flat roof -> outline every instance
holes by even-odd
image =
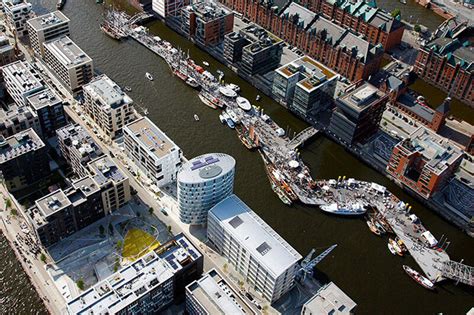
[[[244,50],[248,50],[250,53],[254,54],[260,51],[274,46],[281,43],[282,39],[279,38],[275,35],[269,32],[263,28],[255,24],[251,24],[244,28],[239,31],[239,34],[251,43],[245,45]]]
[[[91,176],[87,176],[72,182],[72,186],[73,188],[81,191],[86,197],[100,191],[100,189],[96,183]]]
[[[347,92],[337,99],[337,101],[342,103],[359,113],[363,111],[385,96],[385,94],[372,85],[365,81],[364,83],[352,89],[349,88]]]
[[[219,5],[219,3],[213,2],[200,2],[193,4],[186,7],[187,11],[193,11],[198,17],[206,22],[212,21],[232,14],[232,12],[223,6]]]
[[[127,179],[128,177],[122,173],[113,160],[111,160],[108,156],[104,156],[96,159],[88,163],[88,167],[91,172],[91,174],[100,187],[110,182],[117,184]]]
[[[10,137],[5,139],[0,134],[0,164],[4,163],[8,161],[16,158],[22,155],[39,149],[45,147],[44,143],[32,128],[22,131],[21,131]]]
[[[59,189],[35,201],[37,208],[41,211],[43,216],[46,217],[67,207],[71,205],[71,202],[66,195],[62,189]]]
[[[156,287],[169,280],[173,277],[173,273],[170,268],[163,259],[160,259],[153,251],[128,266],[113,274],[104,280],[98,283],[67,303],[67,307],[69,311],[75,314],[114,314],[136,301]]]
[[[128,124],[124,127],[124,133],[131,135],[138,144],[146,149],[147,151],[158,159],[160,159],[168,155],[169,153],[179,149],[179,147],[162,131],[146,116],[132,122]]]
[[[325,314],[329,315],[344,314],[351,314],[357,305],[354,301],[332,282],[321,288],[311,299],[304,304],[304,306],[310,313],[315,314]]]
[[[36,91],[43,88],[43,84],[42,83],[36,74],[36,72],[27,61],[17,61],[4,66],[2,69],[4,76],[8,76],[11,80],[15,86],[22,94],[27,93],[32,91]]]
[[[122,105],[130,104],[134,101],[121,89],[121,87],[112,80],[105,74],[96,77],[90,82],[83,87],[83,90],[90,95],[95,99],[99,99],[101,101],[100,105],[107,107],[116,108]]]
[[[86,156],[90,159],[94,159],[102,155],[102,150],[94,140],[90,134],[82,126],[78,124],[74,125],[73,124],[69,124],[55,131],[59,139],[63,144],[69,148],[73,148],[79,152],[80,156],[84,159]]]
[[[44,30],[58,25],[65,24],[69,23],[69,18],[60,11],[56,9],[56,11],[45,14],[31,19],[26,22],[33,28],[33,29],[37,31],[40,30]]]
[[[58,59],[61,64],[68,68],[72,68],[76,67],[85,63],[92,62],[92,59],[77,45],[67,36],[62,37],[43,44],[45,49]]]
[[[32,107],[37,111],[45,107],[54,106],[60,104],[62,104],[62,99],[52,90],[48,87],[38,92],[27,97],[27,100]]]
[[[436,110],[429,107],[425,100],[419,99],[414,93],[408,92],[410,93],[403,93],[396,101],[396,105],[400,106],[422,118],[430,122],[432,121],[435,114]]]
[[[234,169],[236,164],[235,160],[232,156],[222,153],[208,153],[195,157],[184,164],[180,170],[177,177],[179,182],[188,183],[188,184],[205,182],[221,176],[228,173]]]
[[[256,314],[248,304],[241,298],[240,294],[233,289],[233,287],[228,284],[223,276],[215,269],[212,269],[206,273],[199,279],[193,282],[186,287],[187,292],[192,295],[203,308],[210,314],[230,314],[235,315],[242,314]]]
[[[210,210],[210,214],[216,217],[223,228],[237,240],[252,256],[260,264],[271,274],[277,277],[284,273],[290,267],[299,261],[303,257],[280,236],[254,212],[241,200],[235,195],[231,195],[216,205]]]
[[[0,107],[0,125],[9,126],[16,125],[26,120],[35,119],[37,118],[37,114],[29,106],[23,105],[25,106],[14,104],[9,104],[7,111]]]
[[[429,129],[423,126],[421,126],[413,132],[410,136],[399,144],[411,152],[420,152],[427,161],[424,167],[430,167],[433,172],[438,174],[444,171],[452,164],[462,158],[464,154],[463,151],[451,143],[451,141],[435,133]]]

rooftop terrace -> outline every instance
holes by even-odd
[[[43,84],[37,75],[35,70],[31,66],[28,62],[22,61],[17,61],[4,66],[2,69],[4,76],[7,76],[21,93],[27,93],[32,91],[36,91],[43,88]]]
[[[37,111],[43,108],[51,106],[54,106],[58,104],[62,104],[62,101],[54,91],[49,88],[46,88],[38,92],[27,97],[27,100],[30,105]]]
[[[117,184],[127,179],[126,175],[124,175],[113,161],[107,156],[103,156],[92,161],[88,163],[88,167],[91,172],[91,174],[100,187],[112,182],[115,184]]]
[[[0,136],[0,164],[7,162],[29,152],[37,150],[46,146],[32,128],[20,132],[6,139]]]
[[[57,10],[57,11],[52,12],[30,19],[27,23],[35,30],[43,30],[59,25],[63,23],[67,23],[70,21],[62,12]]]
[[[91,95],[94,99],[98,99],[101,101],[101,105],[106,107],[115,108],[125,104],[130,104],[134,101],[122,90],[120,86],[113,81],[106,75],[101,75],[92,80],[92,81],[83,87],[84,91]]]

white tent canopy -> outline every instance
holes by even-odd
[[[378,192],[383,194],[384,192],[385,194],[386,189],[387,188],[383,186],[375,183],[371,183],[371,189],[372,189]]]
[[[411,222],[415,222],[419,219],[418,218],[415,214],[411,214],[409,217],[411,221]]]
[[[435,246],[439,243],[438,242],[435,237],[434,237],[430,231],[425,231],[425,232],[421,234],[428,242],[431,247]]]

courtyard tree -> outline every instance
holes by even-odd
[[[171,225],[167,225],[169,226],[167,228],[169,233],[171,234],[172,233],[172,229]]]
[[[150,207],[149,210],[148,209],[150,215],[152,215],[154,210],[153,207]]]
[[[44,263],[46,263],[46,259],[47,259],[46,255],[43,253],[41,253],[40,258],[40,260]]]
[[[418,24],[414,25],[414,28],[413,28],[415,32],[420,33],[421,31],[421,26]]]
[[[5,200],[5,203],[6,209],[11,208],[12,204],[11,199],[10,200],[9,198]]]
[[[120,250],[121,249],[123,244],[121,240],[118,240],[116,244],[117,249]]]
[[[100,235],[104,235],[105,229],[102,224],[101,226],[100,224],[99,229],[99,231]]]
[[[76,283],[78,287],[80,290],[84,290],[84,281],[81,279],[79,279]]]

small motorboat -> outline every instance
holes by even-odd
[[[228,87],[238,93],[239,91],[240,93],[240,87],[238,85],[231,83],[227,85]]]
[[[408,266],[407,265],[403,265],[403,268],[406,273],[414,280],[419,284],[428,289],[433,290],[434,290],[435,286],[434,283],[427,278],[423,276],[419,273]]]
[[[192,77],[188,77],[185,82],[188,85],[195,89],[198,89],[200,86],[198,82],[193,78]]]
[[[194,119],[195,121],[199,121],[200,120],[198,115],[196,114],[194,114]]]
[[[131,92],[132,91],[131,87],[127,86],[125,86],[124,89],[126,92]]]
[[[396,255],[397,255],[397,253],[395,249],[391,243],[389,242],[387,245],[388,248],[391,253],[391,254]]]
[[[371,232],[378,236],[382,235],[381,234],[380,232],[376,227],[371,220],[367,220],[366,222]]]
[[[146,72],[145,75],[148,80],[153,81],[154,79],[152,75],[148,72]]]
[[[256,97],[256,101],[260,101],[261,97],[262,96],[258,95]]]
[[[219,116],[220,121],[222,124],[226,124],[226,119],[221,113]]]
[[[203,61],[202,64],[207,67],[210,65],[207,61]]]
[[[397,255],[402,256],[404,256],[404,253],[400,247],[397,243],[396,241],[391,238],[389,238],[389,244],[391,244],[392,245],[394,250],[396,251]]]
[[[399,1],[403,4],[407,4],[407,1],[405,0],[401,0]]]
[[[403,252],[407,252],[408,250],[405,244],[400,238],[396,237],[395,240],[400,248]]]

